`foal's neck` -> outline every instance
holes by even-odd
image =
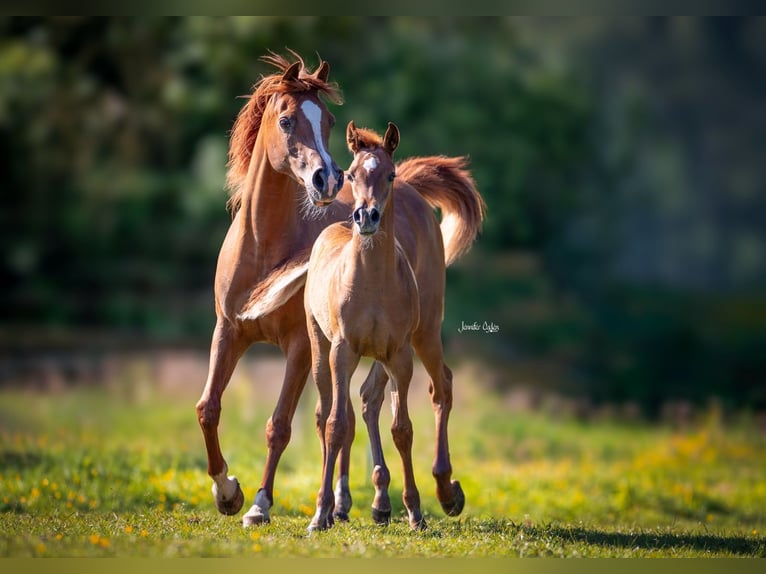
[[[376,234],[371,237],[363,237],[354,226],[352,233],[352,247],[356,263],[365,274],[372,276],[384,276],[395,272],[396,264],[394,217],[394,198],[393,191],[381,216],[380,227]]]

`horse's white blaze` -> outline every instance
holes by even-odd
[[[378,161],[375,156],[371,155],[363,162],[363,166],[368,173],[368,174],[375,169],[378,165]]]
[[[329,189],[334,190],[337,184],[334,172],[332,168],[332,158],[325,148],[322,138],[321,124],[322,110],[316,103],[310,100],[305,100],[301,105],[301,109],[309,122],[312,128],[315,144],[318,151],[329,172],[328,185]]]

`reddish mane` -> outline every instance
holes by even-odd
[[[278,71],[270,76],[262,76],[253,87],[253,91],[244,107],[240,111],[231,131],[226,182],[231,195],[228,204],[233,216],[240,207],[243,193],[243,185],[248,171],[253,149],[260,127],[262,118],[270,97],[275,94],[314,91],[325,95],[332,103],[342,104],[342,96],[336,83],[322,81],[307,70],[302,58],[298,54],[291,52],[302,67],[297,79],[289,82],[282,81],[282,76],[292,63],[282,56],[274,53],[261,57],[262,61],[276,67]]]

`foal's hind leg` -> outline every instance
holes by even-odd
[[[217,509],[223,514],[232,515],[238,513],[244,502],[244,495],[237,479],[233,476],[227,476],[228,468],[220,449],[218,430],[221,408],[221,397],[230,379],[237,362],[248,345],[239,330],[223,319],[218,319],[212,338],[208,378],[201,397],[196,406],[197,417],[205,440],[208,460],[208,473],[214,481],[212,489]]]
[[[375,495],[372,505],[372,519],[379,524],[389,524],[391,515],[391,506],[388,491],[388,487],[390,483],[390,474],[385,462],[383,452],[379,427],[379,418],[385,392],[385,387],[389,377],[379,362],[375,362],[372,367],[360,390],[362,401],[362,411],[369,437],[373,462],[374,466],[372,479],[375,490]]]
[[[436,483],[436,494],[445,513],[449,516],[457,516],[462,512],[465,502],[465,497],[459,482],[450,480],[452,472],[448,442],[448,420],[452,405],[452,372],[444,363],[440,329],[436,328],[426,332],[420,331],[413,337],[413,345],[430,377],[429,391],[435,416],[436,436],[435,457],[432,470]]]
[[[391,430],[394,441],[401,458],[404,477],[404,484],[402,497],[409,516],[409,524],[412,529],[426,529],[426,523],[420,508],[420,498],[415,482],[412,459],[413,426],[409,417],[407,399],[413,369],[411,346],[407,345],[394,356],[388,367],[390,375],[395,384],[396,390],[392,395],[392,403],[393,419]]]

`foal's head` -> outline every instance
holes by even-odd
[[[312,74],[306,69],[303,60],[293,52],[298,61],[292,63],[274,53],[261,59],[280,69],[278,73],[264,77],[257,83],[248,102],[240,112],[232,132],[229,156],[228,184],[232,191],[232,205],[237,208],[243,192],[243,187],[257,138],[261,137],[270,164],[276,171],[289,175],[305,188],[309,199],[315,206],[325,206],[332,202],[343,183],[343,174],[327,150],[330,131],[336,121],[320,98],[320,94],[337,103],[342,100],[335,84],[328,83],[329,65],[324,60]]]
[[[367,236],[375,234],[379,229],[382,215],[385,211],[391,195],[395,173],[393,154],[399,143],[400,135],[397,126],[390,122],[382,140],[378,135],[369,130],[356,128],[352,120],[347,127],[347,144],[354,157],[347,173],[348,180],[351,182],[353,195],[355,201],[353,219],[356,229],[361,234]]]

